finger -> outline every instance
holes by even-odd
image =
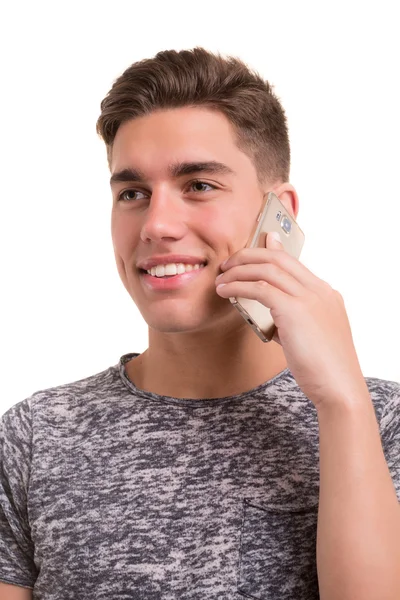
[[[280,250],[285,250],[279,233],[274,231],[268,233],[265,239],[266,248],[268,248]]]
[[[221,264],[221,270],[224,272],[236,266],[247,264],[270,263],[275,264],[295,278],[300,284],[309,289],[315,291],[320,288],[323,282],[298,260],[284,251],[268,248],[243,248],[230,257],[226,262]]]
[[[280,290],[292,296],[304,296],[307,291],[295,278],[288,273],[284,271],[277,265],[270,263],[265,263],[261,264],[248,264],[233,267],[216,280],[216,284],[227,284],[236,281],[246,281],[250,282],[259,281],[265,281]]]
[[[217,286],[216,291],[222,297],[227,298],[236,297],[256,300],[265,306],[271,309],[278,306],[283,310],[290,297],[289,295],[269,284],[265,281],[253,281],[255,282],[243,281],[236,281]]]

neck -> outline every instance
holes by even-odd
[[[190,398],[194,399],[217,398],[244,393],[273,378],[287,367],[287,362],[281,346],[275,342],[263,343],[247,325],[243,324],[234,330],[223,334],[219,331],[213,333],[179,334],[167,334],[149,329],[149,346],[146,351],[125,365],[128,376],[138,388],[157,394],[178,398]]]

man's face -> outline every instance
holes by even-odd
[[[114,142],[111,164],[111,174],[115,175],[126,169],[134,169],[139,177],[131,175],[130,180],[112,182],[113,203],[112,210],[112,236],[118,272],[126,288],[150,328],[162,332],[201,332],[217,326],[243,325],[243,321],[229,301],[218,296],[215,290],[215,278],[221,272],[219,266],[227,258],[246,245],[262,203],[263,195],[253,163],[236,145],[232,126],[222,113],[202,108],[185,107],[177,109],[160,111],[127,122],[120,126]],[[184,264],[186,273],[160,278],[148,274],[137,266],[153,258],[157,264],[173,263]],[[227,167],[227,172],[188,168],[183,172],[177,168],[188,163],[206,163],[218,162]],[[206,265],[187,271],[186,264],[191,262]],[[164,275],[164,271],[159,268],[157,274]],[[174,174],[171,167],[176,167]]]

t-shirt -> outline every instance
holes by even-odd
[[[128,378],[124,364],[138,354],[124,354],[116,365],[85,379],[37,392],[12,407],[1,417],[0,460],[0,580],[33,589],[34,600],[177,600],[230,600],[248,598],[267,600],[315,600],[319,598],[316,563],[316,539],[319,486],[319,433],[316,409],[297,384],[289,369],[247,393],[218,399],[177,399],[139,390]],[[400,383],[374,378],[366,378],[380,428],[385,456],[400,500]]]

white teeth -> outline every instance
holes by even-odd
[[[159,277],[163,277],[167,275],[172,275],[181,274],[202,268],[206,265],[202,264],[194,264],[196,265],[179,263],[175,264],[173,263],[163,265],[158,265],[154,267],[147,271],[147,273],[153,276]]]
[[[175,275],[177,272],[178,265],[172,264],[168,264],[164,266],[165,273],[163,274],[168,275]]]

